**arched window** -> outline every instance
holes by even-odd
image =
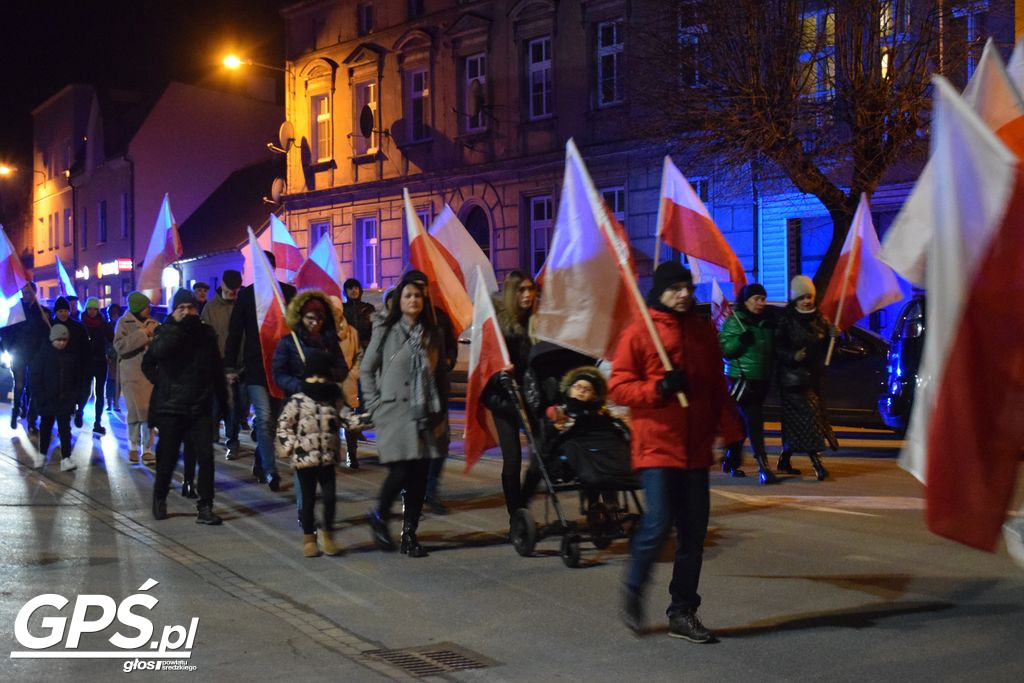
[[[489,221],[485,211],[479,206],[473,206],[466,215],[463,222],[467,230],[481,248],[485,255],[490,259],[490,230]]]

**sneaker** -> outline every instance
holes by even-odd
[[[213,525],[219,525],[223,522],[222,518],[214,513],[211,506],[203,506],[198,508],[196,520],[196,524]]]
[[[644,629],[643,610],[642,598],[639,594],[628,588],[624,588],[622,592],[622,604],[620,615],[623,622],[633,633],[638,635],[642,633]]]
[[[66,457],[67,458],[62,458],[60,466],[60,472],[74,471],[77,467],[72,458]]]
[[[106,429],[96,422],[93,427],[93,433],[102,436],[106,434]]]
[[[150,450],[146,450],[142,455],[142,462],[148,465],[150,464],[154,464],[156,461],[154,453]]]
[[[670,617],[668,636],[683,639],[696,643],[708,643],[714,641],[714,635],[702,623],[696,614],[696,610],[691,610],[678,613]]]
[[[139,450],[136,448],[131,448],[128,455],[130,463],[137,464],[139,461]]]
[[[238,458],[237,447],[233,448],[229,446],[226,448],[224,456],[226,460],[234,460]]]

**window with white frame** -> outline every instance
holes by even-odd
[[[373,32],[373,2],[362,2],[357,5],[357,27],[358,35],[363,36],[367,35]]]
[[[465,102],[464,109],[466,113],[465,120],[465,130],[469,132],[480,131],[486,129],[486,122],[481,105],[482,101],[474,103],[470,99],[475,97],[477,92],[484,93],[486,89],[486,56],[483,52],[465,58],[465,81],[464,94]],[[478,83],[478,86],[474,86],[474,82]],[[471,114],[475,110],[475,114]]]
[[[331,131],[331,116],[330,99],[328,94],[311,95],[310,102],[310,115],[312,147],[317,161],[327,161],[333,158]]]
[[[430,131],[428,119],[429,113],[429,90],[428,73],[426,69],[417,69],[406,72],[406,114],[408,121],[408,133],[410,141],[421,141],[430,137]]]
[[[552,72],[552,43],[550,35],[527,42],[528,95],[528,119],[535,120],[548,117],[553,113],[552,90],[553,83]]]
[[[828,98],[834,94],[835,66],[835,14],[830,8],[806,13],[801,17],[801,39],[799,61],[800,90],[804,96],[814,98]]]
[[[63,242],[64,246],[71,246],[72,236],[72,209],[64,209],[63,226]]]
[[[331,235],[331,226],[330,221],[316,221],[309,224],[309,248],[312,249],[321,239],[326,234]]]
[[[379,146],[377,127],[378,97],[377,82],[371,81],[356,84],[354,98],[354,126],[353,137],[356,155],[362,154],[375,153]],[[363,136],[360,127],[360,118],[364,107],[368,107],[372,117],[374,129],[368,137]]]
[[[122,239],[127,239],[129,236],[129,216],[128,193],[125,192],[120,194],[120,235]]]
[[[101,244],[107,242],[107,231],[108,227],[107,220],[107,204],[106,200],[101,200],[98,205],[98,225],[97,244]]]
[[[623,23],[620,19],[611,21],[597,23],[597,102],[599,107],[614,105],[623,102],[622,85],[624,49]]]
[[[624,186],[613,186],[600,189],[600,191],[605,203],[614,217],[624,226],[626,222],[626,195]]]
[[[530,269],[532,273],[537,274],[546,260],[549,249],[554,226],[553,220],[552,199],[550,195],[530,197],[529,200]]]
[[[360,279],[366,288],[377,288],[379,277],[379,240],[377,219],[375,215],[355,218],[355,234],[357,250],[357,267]]]

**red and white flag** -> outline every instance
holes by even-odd
[[[162,277],[164,269],[182,257],[183,251],[178,229],[169,204],[169,196],[165,193],[155,224],[137,283],[139,291],[149,291],[148,297],[155,303],[160,301],[162,289]]]
[[[856,211],[831,279],[821,300],[820,311],[841,330],[845,330],[862,318],[903,298],[903,294],[898,279],[890,267],[878,259],[880,245],[872,220],[866,195],[862,194]]]
[[[628,241],[620,227],[616,225],[594,185],[575,143],[570,139],[566,145],[566,161],[562,190],[554,232],[544,268],[544,292],[536,314],[535,333],[537,337],[593,357],[609,357],[622,332],[640,312],[626,280],[635,278]]]
[[[717,280],[718,279],[712,279],[711,304],[711,317],[717,329],[720,331],[728,318],[733,314],[733,309],[728,299],[724,294]]]
[[[995,547],[1016,480],[1017,460],[1024,442],[1024,411],[1019,410],[1024,391],[1024,347],[1019,338],[1024,325],[1024,281],[1020,276],[1021,255],[1024,251],[1024,172],[1021,161],[943,77],[934,77],[935,98],[933,110],[931,163],[935,189],[930,214],[936,222],[927,255],[926,282],[928,293],[925,344],[906,445],[900,463],[926,484],[926,521],[933,532],[988,551]]]
[[[274,272],[250,227],[248,231],[250,248],[253,256],[253,288],[261,352],[269,394],[276,398],[284,398],[284,393],[273,380],[272,364],[273,354],[280,339],[290,333],[285,318],[285,301]]]
[[[57,257],[55,262],[58,279],[58,285],[61,296],[66,297],[78,297],[73,281],[59,257]]]
[[[478,271],[474,279],[474,303],[466,400],[466,423],[464,441],[464,449],[467,473],[473,466],[484,451],[497,445],[496,431],[491,413],[482,400],[483,391],[491,377],[512,364],[497,320],[484,274]]]
[[[0,293],[4,297],[12,297],[19,293],[24,286],[30,281],[26,270],[21,260],[9,239],[3,226],[0,225],[0,262]]]
[[[940,198],[935,195],[941,191],[934,176],[933,164],[930,160],[925,166],[915,186],[885,236],[880,257],[905,279],[920,287],[925,287],[925,271],[928,248],[933,237],[934,227],[940,218],[935,213],[940,205]],[[991,38],[986,45],[978,64],[963,93],[963,99],[978,115],[985,124],[1019,157],[1024,157],[1024,100],[1008,73]]]
[[[299,289],[318,289],[329,295],[341,297],[341,284],[344,280],[339,260],[329,232],[323,234],[317,244],[310,251],[308,257],[298,270],[293,283]]]
[[[451,319],[456,337],[471,324],[473,316],[473,306],[465,287],[461,271],[453,256],[434,238],[427,234],[414,209],[407,189],[403,187],[404,206],[410,253],[410,262],[413,267],[421,271],[427,276],[431,302],[445,311]]]
[[[667,155],[664,160],[657,230],[660,239],[678,251],[688,256],[695,282],[709,282],[713,279],[732,282],[735,295],[746,283],[746,276],[741,262],[712,219],[706,207],[690,184]]]
[[[496,293],[498,289],[497,279],[490,261],[477,242],[447,204],[444,207],[431,226],[429,232],[452,256],[464,277],[467,293],[475,292],[475,280],[478,267],[490,293]]]
[[[270,250],[274,255],[276,262],[276,268],[281,278],[289,282],[293,278],[303,263],[304,259],[300,250],[287,227],[276,215],[270,214],[270,231],[271,246]]]
[[[10,326],[26,320],[23,302],[23,293],[19,290],[14,296],[8,297],[0,297],[0,328]]]

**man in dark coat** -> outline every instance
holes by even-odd
[[[107,432],[101,424],[101,419],[105,403],[105,388],[107,376],[107,352],[112,346],[114,333],[113,326],[100,314],[99,301],[95,298],[88,298],[85,311],[81,322],[87,333],[88,351],[88,363],[83,369],[84,386],[82,404],[87,403],[94,380],[95,389],[94,420],[93,433],[103,436]]]
[[[83,324],[72,317],[72,307],[68,299],[64,297],[59,297],[54,304],[54,318],[51,323],[61,323],[67,328],[70,336],[67,348],[69,352],[79,365],[80,368],[87,368],[90,362],[89,349],[89,336]],[[75,426],[80,428],[83,424],[83,409],[88,396],[88,389],[84,386],[85,382],[84,378],[86,373],[82,371],[83,385],[82,390],[83,396],[80,400],[74,419]]]
[[[217,334],[219,349],[224,357],[231,316],[242,282],[242,274],[237,270],[229,269],[224,271],[215,297],[202,308],[200,316],[203,321],[212,327]],[[215,424],[223,418],[225,429],[225,459],[230,460],[236,459],[239,454],[239,445],[238,438],[241,426],[247,418],[249,403],[243,398],[242,385],[238,382],[233,382],[228,387],[230,401],[228,405],[215,404]]]
[[[27,383],[27,376],[30,364],[38,352],[48,344],[50,312],[39,304],[36,295],[36,284],[28,283],[22,290],[22,304],[25,320],[2,330],[2,339],[4,348],[11,356],[11,367],[14,377],[14,382],[11,415],[11,429],[15,428],[18,417],[23,414],[26,416],[27,428],[30,434],[35,432],[38,412],[35,405],[31,400],[31,393]]]
[[[374,305],[361,301],[363,288],[359,280],[350,277],[343,285],[346,300],[343,306],[344,315],[347,322],[355,328],[359,337],[361,349],[365,350],[369,343],[372,333],[373,318],[375,311]]]
[[[142,360],[142,371],[154,386],[149,411],[149,424],[160,431],[156,449],[157,467],[153,492],[153,515],[158,521],[166,518],[166,498],[182,444],[194,454],[198,468],[198,497],[196,523],[216,525],[223,521],[212,510],[214,495],[213,447],[213,400],[227,401],[223,367],[214,330],[200,320],[194,295],[188,289],[180,289],[173,298],[171,314],[157,330]]]
[[[280,487],[280,477],[276,469],[274,440],[276,423],[281,407],[281,400],[271,397],[267,387],[267,379],[263,361],[253,285],[249,285],[240,290],[230,318],[224,357],[225,374],[229,383],[241,381],[245,386],[248,398],[255,411],[255,428],[257,436],[257,456],[253,468],[253,474],[258,481],[267,483],[274,492]],[[286,304],[295,296],[296,290],[292,285],[279,282]],[[272,268],[277,265],[272,253],[264,252]]]

